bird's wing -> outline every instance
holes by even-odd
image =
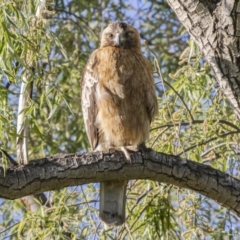
[[[96,94],[96,89],[98,82],[97,63],[97,50],[95,50],[91,55],[87,63],[82,76],[82,109],[85,126],[87,134],[92,150],[93,150],[97,147],[98,141],[98,130],[95,124],[96,120],[97,113]]]
[[[146,76],[146,90],[145,88],[146,94],[146,104],[147,110],[149,117],[151,123],[156,115],[157,115],[158,111],[158,104],[155,90],[155,86],[153,78],[152,68],[150,62],[144,56],[143,58],[144,62],[144,66],[143,67]]]

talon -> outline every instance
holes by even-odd
[[[131,158],[129,153],[126,148],[127,147],[121,146],[120,148],[124,154],[127,160],[127,162],[130,162],[131,164]]]
[[[127,149],[127,147],[123,146],[119,147],[109,147],[109,153],[111,153],[111,150],[116,151],[122,151],[123,152],[125,156],[127,161],[125,162],[131,162],[131,158],[129,153]]]
[[[126,149],[130,151],[135,152],[139,151],[138,146],[136,145],[132,145],[130,146],[126,146]]]
[[[150,148],[146,147],[145,143],[140,144],[138,146],[138,150],[142,151],[143,152],[147,152],[153,150]]]

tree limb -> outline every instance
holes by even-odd
[[[201,49],[211,67],[214,72],[221,89],[231,104],[237,117],[240,119],[240,43],[240,0],[234,0],[210,1],[204,0],[169,0],[167,1],[189,33]]]
[[[12,166],[4,172],[3,168],[0,168],[0,197],[10,199],[14,199],[29,195],[51,190],[57,190],[64,187],[96,182],[121,179],[147,179],[176,185],[176,186],[190,189],[198,192],[216,201],[224,206],[229,208],[240,217],[240,180],[218,170],[206,165],[188,160],[183,159],[179,157],[156,152],[152,150],[145,152],[137,152],[131,154],[132,163],[126,162],[122,152],[105,153],[99,152],[80,154],[82,153],[70,154],[59,154],[41,159],[31,161],[26,165]]]

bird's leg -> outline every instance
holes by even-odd
[[[152,148],[147,148],[145,144],[146,143],[141,143],[143,144],[136,145],[122,146],[118,148],[113,148],[116,150],[121,150],[124,154],[126,158],[129,162],[131,162],[130,153],[131,152],[137,152],[139,151],[144,152],[152,150],[150,149]]]
[[[126,150],[127,148],[128,150],[133,152],[142,151],[143,152],[151,150],[151,149],[146,147],[145,143],[142,143],[138,145],[134,145],[126,146]]]
[[[131,162],[131,158],[129,153],[126,148],[127,147],[121,146],[120,148],[121,150],[124,154],[127,160],[127,161]]]
[[[98,145],[94,150],[94,152],[101,151],[106,151],[107,149],[105,145],[106,144],[101,144],[103,143],[99,144]]]
[[[109,146],[107,148],[106,144],[99,144],[94,151],[94,152],[99,151],[109,151],[110,154],[112,150],[113,151],[122,151],[124,154],[126,158],[127,162],[131,162],[131,158],[129,153],[126,147],[124,146],[117,147]]]
[[[131,145],[124,147],[131,152],[137,152],[139,150],[137,145]]]
[[[141,151],[147,151],[148,148],[145,145],[145,143],[141,143],[143,144],[135,145],[122,146],[118,147],[110,147],[109,150],[122,151],[124,154],[127,160],[127,161],[131,162],[130,152],[136,152],[140,150]]]
[[[124,154],[126,158],[127,162],[131,162],[130,152],[136,152],[140,150],[140,151],[145,152],[143,151],[147,151],[150,149],[146,147],[145,143],[141,143],[143,144],[135,145],[122,146],[116,147],[110,146],[108,149],[110,154],[111,150],[116,151],[122,151]],[[97,150],[98,149],[99,150],[105,151],[107,149],[105,148],[103,149],[101,145],[100,150],[98,146]]]
[[[123,152],[126,158],[127,162],[131,162],[131,158],[129,153],[126,147],[125,146],[115,147],[111,146],[110,148],[109,146],[109,153],[111,150],[115,151],[119,151]]]
[[[142,151],[143,152],[147,152],[153,150],[150,148],[146,147],[146,145],[144,142],[138,145],[138,150]]]

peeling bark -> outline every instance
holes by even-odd
[[[2,167],[0,170],[0,197],[10,199],[16,199],[31,194],[41,193],[41,192],[60,189],[64,187],[96,182],[121,179],[147,179],[175,185],[182,188],[187,188],[200,193],[216,201],[222,205],[228,208],[240,216],[240,180],[218,170],[206,165],[183,159],[179,157],[160,153],[151,150],[146,152],[137,152],[131,154],[132,163],[124,162],[124,156],[122,152],[105,153],[99,152],[80,154],[81,153],[71,154],[61,154],[37,160],[30,161],[28,165],[14,166],[8,169],[5,173]]]
[[[240,0],[221,0],[216,1],[198,0],[168,0],[168,3],[175,12],[181,22],[198,45],[202,51],[215,74],[221,89],[232,106],[237,117],[240,119]]]

